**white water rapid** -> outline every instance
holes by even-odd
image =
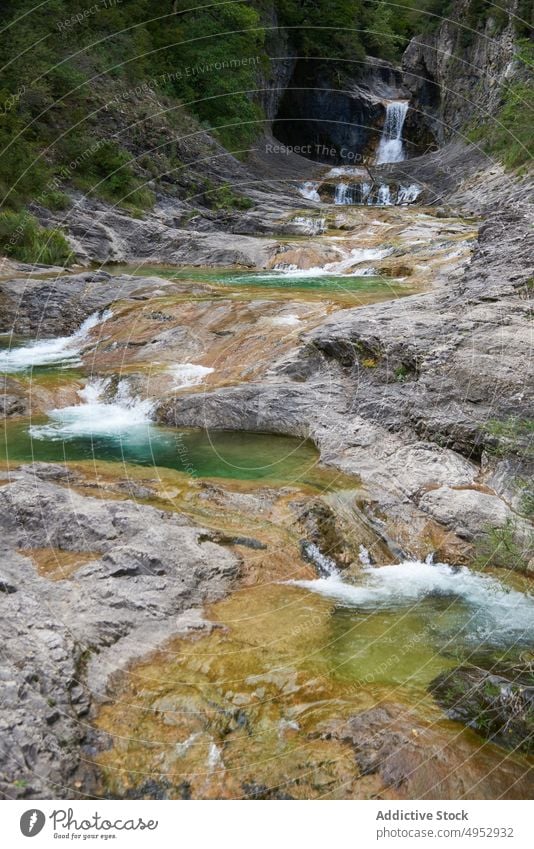
[[[324,564],[317,561],[310,550],[309,556],[317,565],[322,577],[314,580],[298,580],[286,582],[332,599],[344,606],[362,609],[394,609],[414,604],[426,598],[440,597],[464,603],[469,610],[462,627],[471,638],[501,642],[519,642],[534,635],[534,598],[524,593],[504,587],[492,577],[472,571],[466,567],[454,568],[444,563],[409,561],[398,564],[375,567],[368,565],[364,566],[361,583],[346,583],[336,568],[324,568]]]
[[[317,190],[319,184],[315,182],[310,181],[305,183],[299,187],[299,192],[301,196],[309,200],[320,202],[321,198]]]
[[[106,394],[111,384],[110,379],[97,379],[87,384],[78,394],[81,400],[80,404],[52,410],[49,414],[51,421],[46,424],[33,426],[28,430],[33,438],[59,441],[87,437],[98,437],[102,436],[123,437],[133,433],[146,432],[152,416],[153,402],[136,398],[132,395],[128,382],[124,380],[119,381],[113,400],[106,400]]]
[[[213,368],[191,363],[181,363],[170,367],[169,372],[174,379],[173,389],[180,389],[200,385],[208,374],[213,373]]]
[[[362,270],[359,266],[381,260],[392,252],[392,248],[354,248],[347,252],[344,251],[341,259],[327,263],[323,266],[306,269],[302,269],[293,264],[287,265],[283,264],[277,265],[269,274],[256,275],[256,279],[301,279],[328,276],[350,275],[359,276],[366,276],[376,273],[366,267]]]
[[[408,109],[408,101],[392,101],[386,104],[386,114],[381,138],[379,144],[376,159],[376,164],[381,164],[398,162],[405,159],[402,138],[402,132]]]
[[[0,351],[0,372],[12,373],[22,371],[26,371],[36,366],[59,365],[65,367],[71,367],[80,363],[80,354],[93,328],[111,317],[111,312],[107,311],[102,314],[95,312],[86,319],[75,333],[69,336],[32,342],[27,345],[3,351]]]

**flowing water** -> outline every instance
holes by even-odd
[[[209,618],[220,626],[209,635],[192,640],[178,640],[131,670],[113,703],[103,708],[96,724],[114,737],[113,748],[99,756],[104,792],[126,794],[149,777],[161,785],[171,798],[191,794],[194,798],[243,797],[254,785],[295,798],[367,798],[388,793],[377,778],[359,772],[351,748],[341,742],[344,721],[384,703],[395,705],[395,717],[383,730],[384,735],[408,726],[408,734],[423,747],[418,760],[410,750],[411,782],[405,795],[417,798],[493,797],[502,793],[522,798],[528,791],[525,760],[482,741],[470,731],[445,719],[425,691],[431,679],[474,651],[470,622],[475,609],[482,618],[492,606],[491,592],[457,593],[451,576],[443,586],[443,567],[406,563],[365,572],[360,582],[345,585],[349,599],[311,591],[316,581],[301,585],[265,583],[236,593],[207,610]],[[417,591],[406,591],[413,567]],[[514,645],[513,634],[501,646]],[[429,757],[430,744],[437,753]],[[446,592],[435,593],[436,584]],[[373,593],[365,590],[373,582]]]
[[[402,134],[404,124],[408,110],[408,103],[405,101],[392,101],[386,104],[386,114],[382,134],[379,143],[376,159],[376,164],[381,164],[398,162],[404,160],[404,152]]]
[[[256,296],[263,290],[277,290],[285,297],[292,293],[302,292],[307,295],[316,292],[325,297],[338,292],[360,293],[379,296],[385,285],[391,293],[396,291],[395,281],[389,281],[377,275],[373,276],[350,273],[350,265],[344,266],[343,261],[309,269],[281,268],[270,271],[250,272],[238,272],[234,270],[191,267],[178,268],[162,266],[131,266],[119,265],[113,267],[114,273],[135,274],[141,276],[156,275],[176,280],[206,283],[227,290],[235,289],[239,296],[246,295],[248,290]],[[377,255],[387,255],[377,251]],[[356,264],[357,255],[352,264]],[[400,286],[397,291],[402,291]]]
[[[447,720],[428,694],[428,685],[437,675],[483,653],[514,660],[534,639],[534,601],[526,586],[444,563],[410,561],[373,565],[365,549],[347,572],[317,542],[304,539],[294,517],[280,530],[276,518],[260,522],[254,532],[266,547],[244,554],[244,584],[251,569],[256,579],[205,611],[217,628],[189,639],[176,639],[131,669],[97,717],[96,724],[112,735],[113,745],[95,758],[102,770],[102,793],[122,796],[143,793],[146,782],[167,796],[204,798],[289,796],[299,798],[395,797],[397,793],[417,798],[526,796],[528,760],[483,741],[475,733]],[[128,379],[105,378],[87,379],[75,403],[49,410],[48,416],[3,421],[0,461],[9,466],[32,460],[105,463],[108,475],[120,478],[126,469],[170,470],[195,481],[218,479],[221,487],[241,486],[251,494],[267,484],[289,501],[309,491],[338,494],[354,505],[359,484],[319,465],[317,449],[307,440],[262,434],[165,428],[154,423],[154,401],[137,397]],[[329,292],[336,286],[377,289],[383,282],[361,274],[361,266],[387,257],[389,248],[355,249],[338,262],[308,271],[290,267],[270,272],[156,269],[178,280],[196,280],[231,290]],[[394,732],[420,742],[421,756],[410,748],[411,777],[406,790],[385,788],[379,772],[362,769],[342,723],[384,704],[392,705],[395,718],[382,733]],[[62,369],[77,366],[94,327],[106,316],[91,317],[73,336],[26,345],[4,337],[0,368],[10,374],[25,375],[38,367]],[[202,384],[212,369],[185,359],[168,367],[177,391]],[[299,325],[299,317],[291,313],[270,318],[289,327]],[[77,561],[52,579],[75,580]],[[242,534],[252,519],[241,510]],[[48,568],[44,551],[42,573]],[[359,276],[349,276],[356,264]]]
[[[8,373],[26,372],[41,367],[45,368],[62,366],[66,369],[81,364],[80,354],[83,348],[87,344],[92,330],[110,317],[112,313],[108,312],[103,314],[95,313],[88,317],[76,332],[69,336],[34,341],[27,343],[20,339],[4,336],[3,350],[0,350],[0,372]]]
[[[348,183],[338,182],[335,187],[334,200],[335,205],[363,205],[381,207],[410,204],[415,203],[421,192],[421,188],[416,184],[392,186],[386,183],[373,184],[368,182]]]
[[[345,476],[323,469],[318,463],[318,453],[311,442],[290,437],[241,432],[167,428],[153,424],[150,419],[151,404],[142,401],[130,406],[125,398],[126,393],[111,404],[100,401],[92,385],[89,391],[82,391],[84,403],[51,411],[48,419],[19,419],[2,423],[0,435],[0,460],[14,466],[23,462],[43,461],[48,462],[105,461],[113,463],[173,469],[196,478],[219,478],[258,482],[294,483],[328,489]]]

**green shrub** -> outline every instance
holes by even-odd
[[[47,209],[55,211],[62,211],[68,209],[71,205],[71,201],[68,195],[58,190],[48,190],[41,194],[38,199],[39,203]]]
[[[534,420],[513,416],[503,420],[487,420],[485,427],[486,432],[496,440],[495,444],[487,446],[489,451],[500,456],[511,453],[530,458],[533,454],[532,442],[534,434]]]
[[[150,208],[154,202],[154,194],[144,186],[136,176],[132,166],[133,157],[116,143],[112,141],[106,141],[101,144],[91,153],[86,155],[90,147],[85,146],[85,141],[77,140],[84,148],[84,153],[78,156],[78,165],[72,176],[73,183],[86,192],[90,192],[112,203],[117,204],[131,210],[140,211]]]
[[[245,210],[253,207],[253,202],[248,198],[242,195],[235,193],[227,184],[213,190],[212,198],[213,208],[217,209],[232,210]]]
[[[519,533],[515,522],[509,519],[503,527],[488,527],[486,534],[476,542],[474,564],[481,568],[489,566],[496,566],[517,571],[527,571],[528,565],[534,554],[534,538],[532,534]]]
[[[496,116],[470,129],[467,136],[473,141],[478,142],[487,153],[500,161],[506,168],[517,169],[532,161],[532,121],[531,117],[534,107],[534,89],[531,71],[534,59],[534,48],[529,41],[524,40],[518,43],[517,60],[524,65],[523,78],[512,83],[504,89],[502,105]]]
[[[60,230],[42,228],[34,217],[25,212],[4,211],[0,213],[0,252],[19,261],[30,263],[40,263],[48,265],[66,265],[73,261],[73,254],[64,235]]]

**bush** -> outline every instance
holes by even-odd
[[[40,263],[48,265],[66,265],[73,261],[74,256],[63,233],[59,230],[42,228],[34,217],[24,212],[5,211],[0,214],[0,251],[9,257],[28,263]]]
[[[503,456],[509,453],[528,458],[533,456],[532,440],[534,435],[534,420],[513,416],[503,420],[487,420],[485,427],[486,432],[495,439],[493,444],[487,446],[489,451],[499,456]]]
[[[77,147],[83,148],[83,153],[78,155],[78,168],[73,172],[72,179],[73,183],[86,192],[90,192],[112,203],[118,204],[126,208],[137,212],[150,208],[154,202],[154,194],[144,186],[134,173],[132,165],[133,157],[116,143],[111,141],[106,141],[101,144],[89,155],[90,144],[79,138]]]
[[[518,44],[517,60],[524,65],[524,79],[517,81],[506,87],[503,93],[503,103],[497,115],[486,122],[474,127],[469,131],[468,136],[472,141],[480,142],[482,148],[490,155],[495,157],[506,167],[512,169],[521,168],[532,161],[532,142],[531,117],[534,106],[534,90],[531,71],[534,58],[534,51],[530,42],[521,40]]]
[[[234,210],[245,210],[252,207],[253,203],[250,199],[242,195],[236,194],[228,185],[224,185],[219,188],[213,190],[213,206],[215,209]]]
[[[481,568],[493,566],[524,572],[528,570],[529,563],[534,554],[534,539],[532,535],[524,532],[519,532],[514,521],[508,520],[503,527],[489,527],[486,534],[476,543],[475,565]]]
[[[71,205],[71,201],[68,195],[60,191],[54,190],[46,191],[40,195],[38,199],[39,203],[47,209],[55,211],[62,211],[68,209]]]

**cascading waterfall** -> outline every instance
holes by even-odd
[[[334,201],[336,205],[346,205],[351,203],[350,195],[349,190],[349,185],[344,183],[337,183],[335,190],[335,197]]]
[[[38,439],[47,439],[55,441],[82,438],[108,437],[123,438],[130,436],[148,438],[154,403],[149,400],[142,400],[134,396],[126,379],[121,379],[118,383],[112,400],[107,397],[111,387],[111,379],[95,379],[87,384],[85,388],[79,391],[80,404],[52,410],[49,414],[50,422],[43,425],[31,426],[29,430],[32,437]]]
[[[413,203],[417,198],[421,192],[421,188],[416,184],[412,184],[408,186],[399,186],[399,189],[397,199],[397,204],[406,204]]]
[[[102,313],[96,312],[89,316],[73,334],[68,336],[30,342],[26,345],[0,352],[0,372],[11,373],[30,370],[34,367],[57,365],[65,367],[74,366],[80,363],[80,353],[88,340],[91,330],[111,317],[112,313],[108,310]]]
[[[352,184],[340,183],[336,185],[334,201],[335,205],[355,205],[384,206],[410,204],[414,202],[421,193],[420,186],[413,184],[406,186],[401,185],[393,187],[386,183],[382,183],[375,187],[370,183],[358,183]]]
[[[386,104],[386,114],[381,138],[379,144],[376,159],[376,164],[381,164],[398,162],[405,159],[402,138],[402,132],[408,109],[408,101],[393,101]]]
[[[202,384],[207,375],[215,370],[211,367],[206,367],[198,364],[188,363],[180,363],[170,367],[169,372],[174,380],[173,389],[179,389],[193,387]]]
[[[320,196],[317,190],[318,186],[318,183],[312,181],[308,181],[303,184],[298,190],[303,197],[309,200],[320,202],[321,200]]]
[[[378,205],[391,205],[391,196],[390,187],[386,184],[381,184],[378,191],[377,202]]]
[[[305,552],[317,566],[321,577],[314,580],[293,580],[286,583],[303,588],[331,599],[346,607],[370,610],[391,610],[412,605],[424,599],[440,597],[463,606],[464,612],[457,624],[457,634],[463,633],[464,638],[477,644],[482,640],[490,644],[503,645],[531,642],[534,632],[534,598],[522,592],[504,587],[495,578],[472,571],[466,567],[456,568],[444,563],[434,563],[430,557],[425,562],[411,561],[383,566],[373,566],[365,560],[367,552],[363,552],[363,566],[361,579],[356,583],[348,583],[329,562],[323,564],[324,555],[315,547],[320,555],[319,559],[314,551]]]

